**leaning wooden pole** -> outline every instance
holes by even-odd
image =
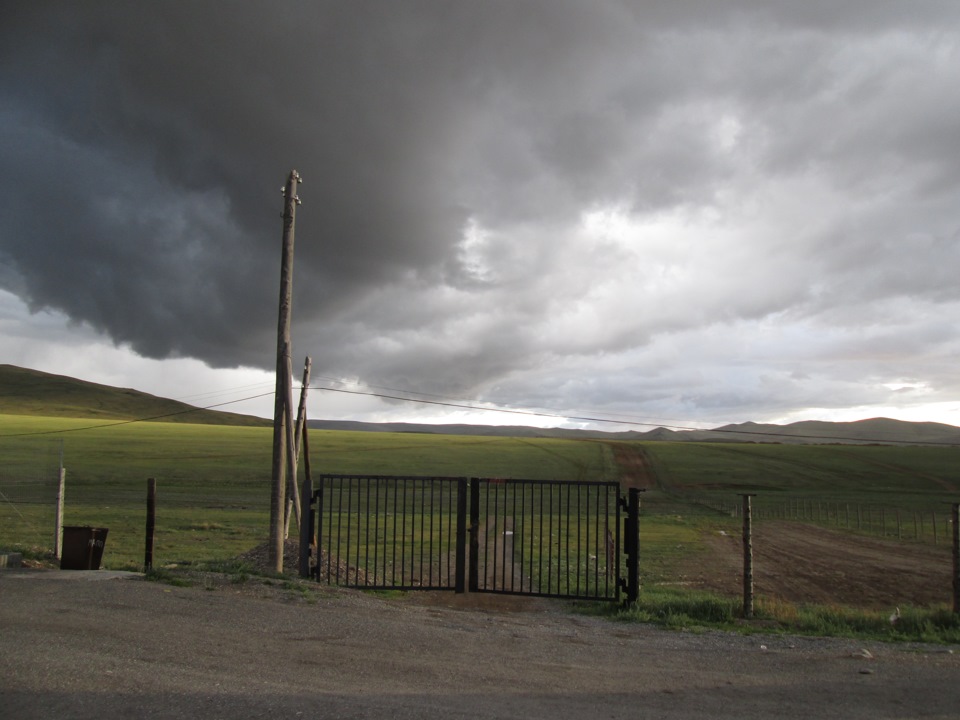
[[[301,520],[301,509],[297,479],[296,441],[293,435],[294,431],[294,425],[292,407],[292,364],[289,352],[285,355],[286,393],[284,404],[285,417],[284,426],[287,483],[286,487],[287,505],[285,516],[284,533],[284,540],[288,539],[289,535],[291,509],[295,512],[296,520],[299,528]]]
[[[283,232],[279,304],[273,449],[270,525],[270,538],[268,546],[268,563],[277,574],[283,572],[284,512],[285,507],[286,423],[287,407],[289,395],[289,376],[287,372],[286,349],[290,347],[290,330],[291,322],[295,216],[296,206],[300,203],[296,189],[302,180],[296,170],[291,170],[283,191],[284,195]]]
[[[309,451],[308,430],[306,422],[302,426],[302,446],[304,461],[304,476],[301,488],[301,503],[303,511],[300,534],[299,573],[301,577],[306,578],[310,576],[310,565],[313,528],[312,515],[312,503],[313,489]],[[316,559],[319,565],[319,554]]]
[[[287,436],[291,436],[290,429],[293,428],[292,439],[288,439],[287,446],[289,457],[287,465],[289,478],[287,485],[287,491],[288,495],[285,522],[285,537],[289,537],[292,511],[295,511],[298,528],[302,525],[302,500],[297,483],[301,443],[306,411],[306,402],[312,361],[310,357],[306,357],[302,378],[300,397],[295,425],[291,420],[292,403],[288,408],[287,417],[288,429]]]

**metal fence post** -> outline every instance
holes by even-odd
[[[636,488],[629,488],[626,511],[624,553],[627,560],[627,603],[631,604],[637,602],[639,595],[639,524],[640,490]]]

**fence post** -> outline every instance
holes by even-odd
[[[743,617],[750,620],[753,616],[753,561],[752,538],[752,515],[751,498],[754,494],[742,494],[743,518]]]
[[[639,596],[639,524],[640,492],[639,488],[629,488],[626,508],[627,518],[624,527],[625,534],[624,551],[627,562],[627,595],[626,600],[628,604],[635,603]]]
[[[156,501],[156,480],[153,478],[148,478],[146,528],[144,566],[146,571],[151,570],[153,564],[155,525]]]
[[[65,470],[62,463],[62,440],[61,443],[61,462],[59,470],[59,475],[58,490],[56,500],[54,549],[54,557],[59,560],[61,558],[64,505],[65,481]]]

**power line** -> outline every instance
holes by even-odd
[[[827,436],[787,433],[767,432],[720,428],[706,429],[687,426],[613,419],[587,416],[567,415],[540,411],[522,410],[492,407],[482,407],[459,402],[421,399],[364,391],[322,387],[310,387],[315,390],[373,397],[377,398],[479,411],[494,412],[536,417],[543,417],[564,420],[570,420],[644,427],[661,428],[678,431],[692,431],[764,437],[779,437],[799,439],[858,442],[863,443],[898,443],[903,444],[957,447],[960,443],[930,441],[912,441],[834,436]]]

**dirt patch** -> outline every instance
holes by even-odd
[[[611,443],[610,446],[613,452],[615,461],[620,469],[620,480],[622,488],[631,488],[652,489],[657,487],[656,476],[652,468],[651,461],[643,448],[635,444],[617,443]]]
[[[760,596],[783,599],[795,603],[835,604],[859,608],[892,609],[899,605],[928,606],[952,601],[952,560],[948,547],[901,542],[824,528],[802,523],[784,521],[760,523],[754,526],[753,548],[755,593]],[[699,552],[683,560],[678,568],[678,584],[715,591],[727,595],[742,594],[742,536],[716,534],[706,536]]]

